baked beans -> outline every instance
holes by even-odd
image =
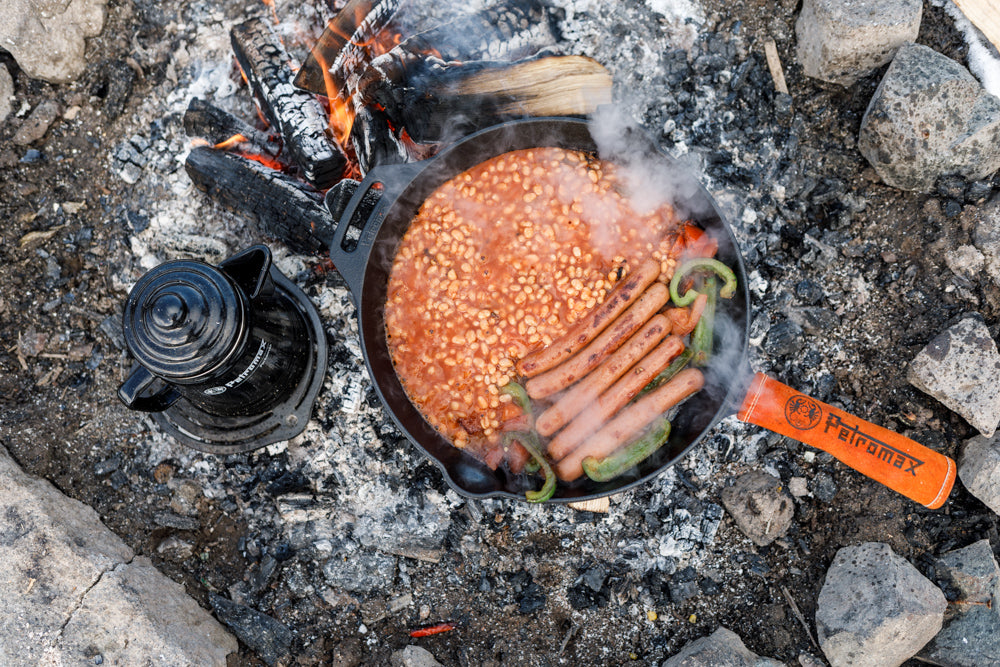
[[[477,165],[446,182],[426,199],[403,237],[390,273],[385,313],[389,349],[403,388],[427,420],[457,447],[466,449],[489,461],[488,451],[497,445],[509,397],[498,390],[516,376],[515,363],[529,352],[550,343],[585,313],[602,302],[613,285],[635,264],[650,256],[660,260],[664,281],[673,273],[674,260],[669,256],[681,224],[668,205],[644,213],[632,209],[616,166],[584,152],[554,148],[534,148],[506,153]]]

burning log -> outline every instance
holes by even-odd
[[[342,245],[344,250],[350,252],[356,247],[361,235],[361,229],[363,225],[371,215],[380,200],[382,192],[377,188],[371,188],[364,194],[355,211],[343,238]],[[343,179],[333,186],[327,194],[327,200],[328,209],[335,219],[341,219],[346,212],[347,206],[359,187],[360,182],[350,179]]]
[[[260,231],[267,236],[280,239],[297,252],[319,254],[325,254],[333,234],[334,221],[324,205],[322,193],[272,167],[234,153],[201,145],[191,150],[185,162],[186,172],[197,187],[213,197],[231,211],[248,218],[256,218],[260,226]]]
[[[231,42],[238,62],[264,114],[281,135],[292,159],[301,170],[304,178],[317,188],[326,189],[342,176],[348,159],[329,134],[327,115],[319,102],[312,94],[296,89],[292,83],[293,74],[289,57],[277,36],[264,20],[254,19],[234,27],[231,32]]]
[[[294,82],[297,87],[314,93],[328,96],[335,94],[346,99],[349,89],[349,80],[366,66],[373,56],[372,47],[378,34],[389,23],[399,7],[400,0],[350,0],[346,6],[330,21],[298,73]]]
[[[489,62],[440,64],[434,77],[428,77],[426,86],[417,87],[393,85],[380,81],[371,84],[367,91],[372,103],[384,109],[387,118],[394,126],[407,128],[413,140],[424,143],[445,141],[511,118],[528,116],[585,115],[612,101],[612,78],[605,68],[594,60],[581,56],[552,56],[523,60],[514,64]]]
[[[243,142],[253,145],[263,155],[277,157],[281,149],[281,143],[275,140],[274,135],[259,130],[229,113],[199,98],[192,98],[183,118],[183,124],[188,137],[205,139],[209,144],[222,144],[238,136],[243,138]]]
[[[387,115],[377,107],[362,107],[357,110],[351,132],[351,143],[354,148],[359,170],[364,175],[373,167],[378,165],[406,163],[412,160],[403,142],[395,133]]]

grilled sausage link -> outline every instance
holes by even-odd
[[[610,355],[619,348],[669,301],[669,291],[663,283],[655,282],[623,313],[608,328],[603,331],[588,345],[562,364],[526,381],[525,388],[529,396],[534,399],[542,399],[565,389],[594,369]]]
[[[557,476],[564,481],[573,481],[583,474],[582,461],[590,455],[600,460],[638,437],[648,426],[665,412],[704,387],[704,375],[699,369],[691,368],[682,371],[670,381],[646,395],[624,410],[556,464],[555,469]]]
[[[609,292],[605,301],[580,320],[574,323],[566,333],[542,349],[527,355],[516,364],[516,370],[522,376],[530,378],[555,367],[570,357],[592,341],[639,297],[647,287],[660,276],[660,263],[654,260],[649,260],[643,263],[623,279]]]
[[[671,332],[671,324],[666,316],[657,314],[650,319],[647,324],[630,338],[602,364],[564,393],[557,401],[538,416],[534,427],[541,436],[549,437],[594,401],[630,368],[647,354],[665,337]]]
[[[558,432],[548,445],[549,458],[558,461],[578,448],[585,439],[601,427],[633,398],[685,348],[680,337],[671,334],[599,397],[595,403],[578,414],[562,431]]]

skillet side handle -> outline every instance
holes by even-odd
[[[761,373],[757,372],[737,414],[737,419],[766,428],[827,452],[843,463],[905,496],[931,509],[942,507],[951,492],[956,477],[956,466],[953,460],[910,439],[811,398]]]

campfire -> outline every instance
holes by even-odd
[[[537,0],[517,0],[449,20],[409,36],[405,33],[403,0],[351,0],[330,22],[302,66],[297,67],[268,19],[254,18],[231,29],[234,57],[259,109],[259,119],[253,125],[199,98],[192,99],[184,118],[185,130],[195,143],[184,164],[193,182],[232,211],[257,222],[263,235],[281,240],[296,252],[324,254],[339,219],[363,177],[377,166],[421,161],[460,137],[512,118],[535,116],[584,116],[611,100],[611,77],[601,64],[586,57],[557,54],[559,36],[552,10]]]

